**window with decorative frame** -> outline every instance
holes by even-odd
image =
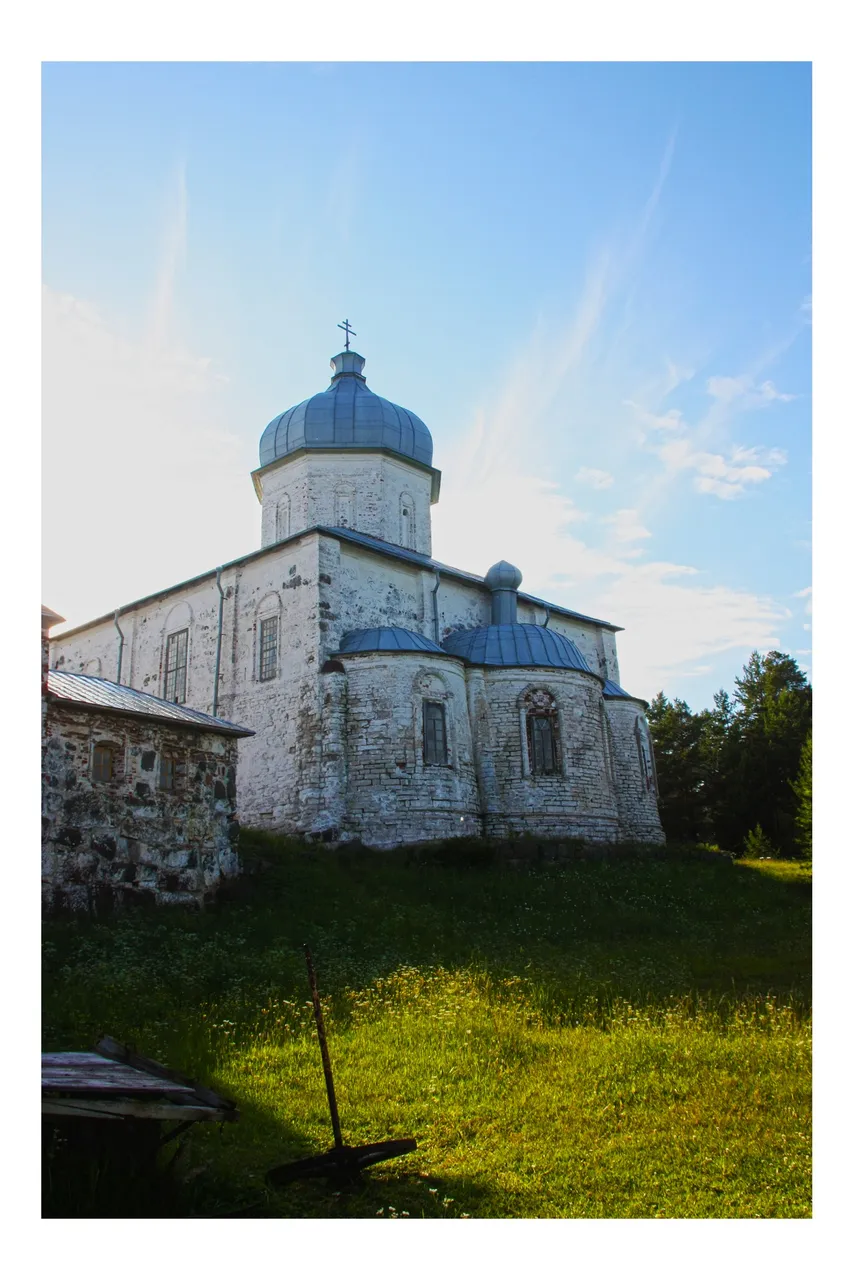
[[[266,681],[274,679],[278,673],[278,616],[273,616],[261,619],[259,631],[259,680]]]
[[[545,690],[530,691],[523,700],[528,765],[531,774],[542,776],[556,775],[561,772],[559,720],[555,698]]]
[[[449,761],[446,726],[445,703],[425,700],[423,704],[423,762],[428,765],[447,765]]]
[[[164,681],[164,700],[181,705],[186,702],[188,630],[184,629],[167,636]]]

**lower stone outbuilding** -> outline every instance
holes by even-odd
[[[236,801],[237,742],[253,731],[94,676],[48,671],[43,695],[42,890],[44,911],[103,909],[131,901],[199,905],[211,899],[220,883],[238,872]]]

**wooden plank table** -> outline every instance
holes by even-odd
[[[108,1037],[99,1042],[95,1052],[62,1052],[42,1055],[42,1116],[119,1120],[123,1117],[178,1122],[182,1129],[199,1120],[235,1121],[239,1114],[234,1103],[217,1095],[203,1086],[149,1059],[144,1058]]]

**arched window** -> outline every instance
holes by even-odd
[[[448,765],[448,757],[445,706],[443,702],[424,700],[423,705],[423,757],[426,765]]]
[[[653,750],[648,725],[644,716],[638,714],[635,724],[635,732],[640,768],[640,773],[644,790],[656,793],[656,773]]]
[[[522,712],[526,741],[527,759],[530,774],[543,776],[559,774],[562,770],[560,747],[559,720],[556,702],[552,694],[544,690],[533,690],[525,694],[522,703]]]
[[[164,684],[164,700],[182,705],[186,700],[188,631],[186,629],[167,635]]]
[[[415,511],[414,502],[410,494],[402,493],[400,500],[400,545],[409,549],[414,549]]]
[[[291,502],[289,494],[283,494],[279,500],[276,507],[276,524],[275,533],[276,541],[280,541],[290,536],[291,517]]]
[[[337,484],[335,491],[335,525],[339,527],[354,528],[356,523],[355,514],[356,499],[354,486],[348,482]]]
[[[255,631],[255,657],[254,664],[255,678],[262,682],[276,679],[280,672],[280,625],[282,605],[279,592],[269,592],[259,603],[256,610]]]

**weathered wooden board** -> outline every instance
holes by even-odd
[[[78,1054],[67,1053],[42,1055],[42,1089],[64,1092],[91,1092],[116,1094],[135,1093],[151,1093],[194,1096],[194,1091],[190,1086],[150,1075],[144,1071],[105,1058],[97,1054],[83,1053]]]
[[[46,1116],[117,1120],[126,1117],[176,1122],[183,1127],[198,1120],[234,1121],[240,1115],[234,1103],[154,1061],[141,1056],[108,1037],[98,1043],[97,1052],[62,1052],[42,1055],[42,1113]]]
[[[113,1099],[90,1098],[78,1099],[52,1097],[48,1095],[42,1100],[42,1115],[90,1118],[118,1119],[125,1117],[178,1122],[189,1120],[222,1119],[217,1111],[209,1107],[170,1103],[163,1099],[156,1100],[127,1098]]]

